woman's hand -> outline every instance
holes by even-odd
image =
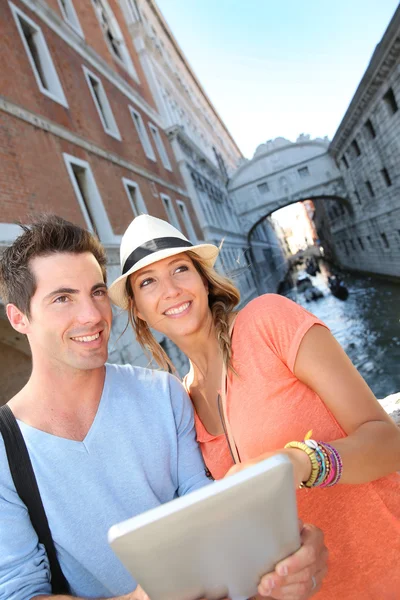
[[[307,454],[301,450],[292,448],[287,448],[262,454],[256,458],[242,463],[239,463],[230,468],[225,477],[232,475],[255,464],[275,455],[280,454],[287,456],[291,461],[293,468],[295,489],[299,487],[301,483],[306,481],[309,479],[311,472],[311,462]]]

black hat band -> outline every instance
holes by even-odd
[[[139,246],[129,255],[124,264],[122,275],[124,275],[137,263],[144,258],[158,251],[173,248],[189,248],[194,246],[191,242],[179,238],[171,237],[163,237],[150,240]]]

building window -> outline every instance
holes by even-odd
[[[298,171],[300,177],[303,178],[307,177],[310,175],[308,166],[304,166],[306,167],[299,168]]]
[[[357,190],[354,190],[354,194],[356,199],[358,203],[358,204],[362,204],[360,196]]]
[[[374,248],[375,246],[371,238],[372,237],[368,235],[366,236],[369,244],[371,248]]]
[[[140,113],[139,113],[134,109],[130,105],[129,109],[139,138],[145,153],[148,158],[156,162],[156,157],[148,135],[144,122]]]
[[[344,240],[343,239],[343,243],[346,254],[349,255],[349,252],[346,241]]]
[[[371,197],[374,197],[375,195],[371,182],[368,179],[365,183],[367,189]]]
[[[263,195],[269,192],[269,187],[268,182],[264,182],[262,183],[257,185],[257,188],[260,194]]]
[[[381,169],[381,173],[387,187],[390,187],[392,184],[392,182],[389,174],[386,168],[382,168],[384,169]]]
[[[397,112],[398,108],[397,102],[393,91],[391,87],[389,89],[383,97],[384,102],[388,109],[391,115],[395,114]]]
[[[149,127],[153,137],[158,153],[165,168],[172,171],[171,165],[166,151],[158,129],[156,126],[149,122]]]
[[[359,236],[357,239],[361,249],[364,250],[364,245],[361,238]]]
[[[367,120],[364,125],[370,139],[374,139],[376,137],[376,133],[373,125],[370,119],[367,119]]]
[[[350,243],[354,251],[356,251],[356,249],[353,239],[350,239]]]
[[[351,145],[354,151],[356,156],[360,156],[361,155],[361,151],[359,146],[357,140],[353,140],[351,143]]]
[[[88,228],[91,231],[95,232],[103,242],[116,242],[116,237],[113,232],[99,192],[94,178],[88,163],[65,153],[63,155],[67,170],[76,196]]]
[[[186,205],[182,200],[177,200],[177,205],[186,229],[190,241],[194,243],[197,242],[197,237],[195,233],[194,228]]]
[[[147,208],[144,201],[138,184],[135,182],[126,178],[123,178],[122,181],[130,203],[135,218],[141,214],[148,214]]]
[[[385,233],[381,233],[381,238],[386,249],[390,247],[388,239]]]
[[[346,154],[343,154],[342,159],[342,161],[344,165],[346,168],[347,169],[349,168],[349,164],[345,155]]]
[[[122,140],[113,114],[101,80],[93,73],[83,66],[83,70],[95,105],[104,129],[108,134],[117,139]]]
[[[10,2],[10,7],[12,11],[16,24],[40,91],[47,96],[66,107],[68,107],[68,103],[64,94],[63,89],[53,62],[46,42],[40,27],[14,5]]]
[[[124,39],[119,25],[111,9],[107,0],[92,0],[106,40],[113,55],[127,70],[138,82],[139,80]]]
[[[173,207],[171,199],[167,196],[163,194],[160,194],[164,207],[168,217],[169,222],[175,227],[178,229],[180,229],[179,221],[178,220],[174,207]]]
[[[61,12],[65,20],[80,36],[84,37],[83,32],[74,7],[73,0],[58,0]]]

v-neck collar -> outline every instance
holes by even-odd
[[[91,425],[85,437],[82,441],[66,438],[49,433],[29,425],[24,422],[17,419],[17,421],[23,434],[26,434],[26,438],[30,441],[37,441],[40,445],[40,440],[45,440],[49,444],[57,444],[57,446],[62,446],[66,449],[89,453],[91,441],[96,434],[96,432],[100,426],[101,416],[107,403],[109,389],[108,382],[109,373],[107,364],[105,365],[106,369],[102,394],[101,395],[97,410]]]

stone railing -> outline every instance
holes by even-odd
[[[383,399],[379,400],[379,401],[388,414],[393,418],[400,428],[400,392],[398,393],[392,394]]]

